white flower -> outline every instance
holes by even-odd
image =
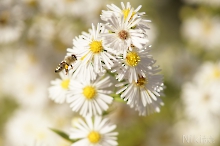
[[[16,111],[11,119],[6,123],[4,136],[5,146],[29,146],[35,141],[44,143],[46,145],[41,145],[44,146],[68,146],[68,142],[61,138],[50,130],[49,127],[53,127],[55,126],[53,122],[59,122],[57,121],[61,119],[59,118],[58,120],[57,115],[55,115],[51,116],[51,112],[50,114],[48,114],[44,111],[26,109],[25,107],[25,109],[21,109]],[[56,125],[58,129],[62,127],[60,126]]]
[[[50,98],[56,102],[57,103],[64,103],[66,100],[66,94],[69,88],[69,86],[71,79],[72,74],[69,72],[67,76],[63,71],[59,73],[59,74],[61,78],[62,79],[58,79],[58,78],[52,81],[51,80],[51,84],[52,86],[48,88],[49,92],[49,98]]]
[[[194,79],[195,83],[199,84],[200,85],[201,85],[214,82],[220,82],[220,61],[216,63],[211,62],[207,62],[203,63],[201,67],[199,69],[195,75]]]
[[[72,0],[46,0],[48,1],[43,0],[39,0],[36,2],[38,2],[42,13],[52,13],[59,17],[68,16],[69,16],[74,19],[80,18],[82,21],[87,23],[88,24],[94,23],[99,21],[99,17],[97,15],[103,6],[105,2],[102,0],[90,1],[92,0],[82,0],[78,1]],[[85,9],[82,9],[86,6],[90,6]]]
[[[15,50],[12,49],[7,47],[7,48],[2,47],[0,51],[0,57],[1,59],[0,64],[1,68],[2,68],[0,72],[1,76],[0,77],[0,81],[5,84],[0,85],[2,92],[0,93],[4,93],[14,98],[14,99],[20,106],[25,107],[34,108],[38,109],[45,108],[48,102],[47,94],[48,82],[50,81],[46,74],[45,75],[45,70],[41,65],[39,58],[37,58],[36,54],[30,52],[30,49],[22,49],[18,48]],[[12,90],[12,86],[13,88],[13,93]]]
[[[116,140],[117,140],[117,138],[118,132],[113,132],[113,131],[116,127],[116,125],[113,125],[109,123],[107,118],[103,119],[100,117],[96,116],[93,122],[92,118],[88,117],[85,118],[85,121],[81,119],[79,119],[78,123],[76,123],[74,128],[72,128],[69,138],[79,140],[71,145],[72,146],[117,146],[118,144]]]
[[[215,130],[220,128],[220,126],[219,121],[215,121],[209,122],[205,121],[201,123],[196,122],[198,121],[188,120],[182,120],[178,122],[177,122],[172,129],[173,133],[175,134],[173,138],[174,139],[176,139],[176,142],[179,142],[175,145],[182,145],[184,141],[184,145],[187,143],[191,145],[202,146],[216,146],[216,144],[219,140],[219,134],[220,134],[219,130]]]
[[[107,6],[109,10],[106,10],[108,11],[102,10],[102,12],[101,19],[105,21],[108,21],[106,20],[111,19],[112,15],[114,15],[120,18],[120,17],[124,17],[126,19],[128,16],[130,12],[131,11],[132,11],[132,15],[131,17],[133,17],[135,15],[139,16],[137,17],[142,19],[140,21],[136,26],[136,28],[139,28],[145,31],[150,28],[147,26],[147,22],[152,22],[149,20],[143,19],[142,16],[145,15],[145,12],[138,12],[141,8],[143,6],[139,5],[134,11],[133,9],[135,8],[131,7],[131,6],[130,2],[127,2],[126,8],[123,2],[121,2],[121,5],[122,9],[121,9],[115,5],[114,4],[108,5]]]
[[[127,51],[127,53],[125,57],[122,56],[124,55],[118,56],[116,64],[116,68],[113,70],[111,71],[117,73],[116,80],[117,78],[120,82],[124,78],[129,80],[129,82],[136,81],[137,81],[138,77],[138,75],[143,75],[141,76],[146,77],[147,72],[152,70],[151,66],[155,63],[155,61],[149,53],[149,49],[147,48],[140,50],[133,49],[133,51]]]
[[[181,97],[183,102],[185,106],[185,113],[188,118],[193,119],[199,123],[202,123],[206,121],[210,122],[211,121],[216,121],[217,117],[219,120],[220,112],[220,83],[218,82],[210,82],[212,83],[208,83],[199,85],[192,83],[188,83],[184,85],[182,91],[182,95]]]
[[[20,36],[21,36],[24,29],[24,22],[22,21],[22,17],[20,14],[21,9],[18,5],[18,7],[13,6],[10,4],[6,4],[2,3],[0,6],[0,40],[0,44],[3,43],[10,43],[18,40]]]
[[[108,95],[112,92],[104,89],[110,87],[112,83],[111,83],[109,79],[110,78],[109,76],[105,78],[101,77],[93,81],[89,80],[74,80],[76,81],[70,83],[70,85],[69,89],[70,89],[67,94],[67,102],[70,103],[70,107],[71,107],[73,111],[81,113],[80,114],[80,115],[85,116],[101,115],[103,111],[106,111],[111,103],[112,103],[113,99],[112,97]]]
[[[205,16],[203,19],[194,17],[190,18],[189,18],[183,22],[182,29],[182,34],[185,39],[192,44],[207,50],[214,49],[218,49],[220,45],[219,39],[220,37],[220,19],[219,17],[215,17]]]
[[[116,87],[123,87],[115,93],[120,94],[121,98],[124,99],[131,108],[135,108],[139,113],[139,115],[144,115],[152,113],[156,111],[157,112],[161,111],[160,110],[160,106],[164,104],[163,103],[159,96],[164,93],[161,93],[163,89],[162,76],[160,75],[149,73],[151,74],[147,74],[146,77],[139,75],[138,78],[137,82],[133,81],[132,83],[126,82],[117,84]],[[152,70],[156,70],[158,69],[152,68]]]
[[[138,49],[142,49],[146,44],[148,41],[146,34],[140,29],[135,28],[138,23],[139,23],[141,19],[136,17],[138,16],[136,15],[132,16],[133,9],[132,11],[131,9],[126,19],[123,16],[119,18],[113,14],[110,19],[107,20],[106,29],[110,32],[104,33],[101,35],[103,36],[105,41],[109,44],[111,48],[115,50],[117,54],[121,53],[125,56],[127,49],[132,50],[132,46],[134,46],[138,48]]]
[[[101,37],[100,34],[106,31],[102,25],[103,24],[98,23],[97,28],[92,24],[92,29],[89,30],[89,33],[85,33],[85,32],[77,38],[76,37],[73,41],[73,49],[67,49],[69,55],[70,54],[74,54],[77,56],[78,60],[77,62],[80,62],[76,65],[74,65],[74,70],[76,70],[80,69],[80,65],[85,65],[90,66],[93,68],[92,72],[100,73],[104,73],[106,68],[110,70],[113,65],[113,60],[115,60],[115,58],[111,52],[113,51],[109,48],[109,47],[105,45],[105,43]],[[79,71],[78,70],[75,74],[79,72],[82,73]]]

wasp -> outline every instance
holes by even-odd
[[[57,73],[63,70],[64,68],[67,76],[69,70],[69,66],[71,66],[71,68],[73,68],[72,64],[77,60],[76,55],[72,54],[71,56],[65,56],[63,61],[60,62],[62,63],[58,63],[60,64],[56,67],[55,72],[56,73]]]

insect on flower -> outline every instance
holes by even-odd
[[[73,68],[72,63],[73,63],[77,60],[76,55],[72,54],[71,56],[65,56],[63,61],[61,61],[61,63],[56,67],[55,72],[56,73],[57,73],[63,70],[64,68],[66,73],[67,74],[69,70],[69,66],[71,66],[71,68]]]

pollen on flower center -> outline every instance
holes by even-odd
[[[139,55],[135,52],[131,52],[127,53],[126,59],[126,63],[130,66],[137,66],[140,61],[140,59]]]
[[[85,86],[87,87],[83,88],[83,95],[88,99],[93,99],[96,94],[96,89],[94,87],[90,86]]]
[[[99,52],[103,51],[102,41],[92,41],[90,44],[90,50],[94,53],[101,53]]]
[[[65,79],[67,80],[63,80],[61,83],[61,86],[62,88],[67,90],[69,88],[69,84],[70,80],[69,79]]]
[[[139,78],[136,83],[137,86],[143,86],[148,83],[148,81],[146,77],[145,79],[142,75],[141,78],[139,75]]]
[[[89,133],[88,138],[90,142],[94,144],[99,142],[101,138],[101,136],[98,132],[94,131],[93,131]]]
[[[122,12],[124,16],[124,20],[125,19],[127,18],[129,13],[130,13],[130,9],[124,9]],[[131,19],[135,14],[135,12],[132,12],[132,14]]]
[[[120,39],[125,40],[129,37],[129,33],[127,31],[123,30],[121,30],[118,34],[118,35]]]

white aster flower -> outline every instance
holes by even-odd
[[[68,146],[67,142],[63,139],[58,136],[59,135],[53,134],[53,132],[47,127],[54,127],[53,121],[57,122],[58,118],[54,118],[57,116],[51,116],[51,114],[47,114],[45,111],[33,110],[32,110],[24,108],[16,111],[13,116],[6,124],[4,128],[5,128],[4,138],[5,142],[5,146],[29,146],[35,141],[40,142],[44,142],[42,143],[46,144],[41,146]],[[56,125],[58,129],[62,128],[57,125]],[[35,146],[39,146],[41,145],[37,145]]]
[[[118,132],[113,132],[113,131],[116,127],[116,125],[113,125],[108,122],[109,121],[107,118],[103,119],[100,117],[96,116],[95,118],[94,116],[94,122],[91,117],[86,117],[85,120],[79,119],[78,123],[76,123],[74,128],[72,128],[69,138],[79,140],[71,145],[72,146],[117,146],[118,144],[116,140],[117,140],[117,138]]]
[[[22,31],[24,30],[24,22],[22,21],[22,17],[20,14],[20,8],[15,6],[4,4],[6,5],[2,4],[0,6],[0,40],[0,44],[3,43],[1,44],[7,43],[11,43],[18,40],[21,35],[22,35]]]
[[[50,98],[56,102],[57,103],[64,103],[66,100],[66,94],[69,89],[69,85],[71,80],[72,73],[69,73],[67,76],[63,71],[59,73],[59,74],[61,78],[62,79],[56,79],[51,81],[51,84],[52,86],[48,88],[49,92],[49,98]]]
[[[89,33],[87,33],[83,32],[83,34],[73,40],[73,49],[67,49],[69,55],[70,54],[75,54],[77,57],[78,58],[77,65],[74,65],[74,70],[82,69],[79,67],[82,65],[94,68],[91,72],[102,73],[104,73],[106,68],[110,70],[113,65],[113,60],[115,60],[115,58],[111,52],[113,51],[109,48],[109,47],[105,45],[105,43],[101,37],[100,34],[105,32],[105,30],[102,24],[98,23],[97,28],[92,24],[92,29],[89,30]],[[73,74],[81,73],[81,71],[77,71]]]
[[[136,27],[138,23],[139,23],[141,19],[136,17],[138,16],[136,15],[132,16],[133,9],[132,11],[131,9],[126,19],[123,16],[119,18],[115,15],[113,14],[110,19],[107,20],[106,29],[110,32],[104,33],[101,35],[105,38],[104,39],[110,46],[112,48],[116,51],[117,54],[121,53],[125,56],[127,49],[132,50],[132,47],[130,46],[134,46],[138,48],[138,49],[142,49],[146,44],[148,41],[146,34],[142,31],[144,30],[138,29]]]
[[[129,80],[130,84],[133,81],[137,81],[138,77],[138,75],[140,75],[144,77],[146,77],[148,71],[152,71],[152,67],[151,67],[155,62],[155,61],[149,53],[149,48],[147,48],[140,50],[134,49],[131,51],[127,51],[127,53],[125,57],[123,57],[123,55],[118,56],[115,69],[111,71],[117,73],[116,79],[117,79],[120,81],[125,78]],[[158,72],[160,70],[155,70],[155,72]]]
[[[101,115],[103,111],[106,111],[111,103],[112,103],[113,99],[112,97],[108,95],[109,93],[110,95],[111,91],[105,89],[111,86],[112,84],[109,79],[111,78],[109,76],[104,78],[100,77],[93,81],[89,80],[74,80],[76,81],[70,83],[69,89],[70,89],[67,94],[67,102],[70,103],[70,107],[71,107],[73,111],[78,112],[83,116],[85,117],[86,116]]]
[[[202,123],[206,121],[210,122],[212,121],[216,121],[216,117],[217,118],[219,119],[220,115],[220,86],[219,82],[210,82],[212,83],[200,84],[202,85],[197,85],[193,83],[188,83],[183,86],[182,95],[181,97],[183,102],[185,106],[185,113],[188,118],[193,119],[199,123]]]
[[[139,12],[139,10],[140,10],[142,6],[140,4],[134,11],[133,9],[135,8],[131,7],[131,6],[130,2],[127,2],[126,8],[125,5],[122,1],[121,4],[122,9],[121,9],[115,5],[114,4],[108,5],[107,6],[109,10],[106,10],[108,11],[102,10],[102,12],[101,19],[105,21],[108,21],[106,20],[111,19],[112,15],[114,15],[120,18],[120,17],[124,17],[126,19],[128,16],[130,12],[131,11],[132,11],[132,15],[131,17],[133,17],[135,15],[137,15],[138,18],[141,18],[140,22],[136,25],[136,28],[139,28],[145,31],[150,28],[147,26],[147,22],[152,22],[149,20],[143,19],[143,17],[145,14],[145,12]]]
[[[201,85],[214,82],[219,82],[220,80],[220,61],[216,63],[211,62],[207,62],[203,63],[195,75],[194,80],[197,84]]]
[[[182,25],[182,34],[185,39],[192,44],[207,50],[214,49],[218,49],[220,45],[219,39],[220,37],[220,18],[218,17],[214,17],[206,16],[202,18],[192,17],[184,21]]]
[[[161,75],[151,74],[152,73],[148,74],[144,77],[140,75],[138,76],[138,80],[135,82],[134,80],[132,83],[126,82],[117,84],[116,87],[123,87],[115,93],[120,94],[121,98],[124,99],[131,108],[135,108],[139,113],[139,115],[144,115],[152,113],[156,111],[156,112],[160,112],[160,106],[164,104],[163,103],[159,96],[164,93],[161,93],[163,89],[162,77]]]
[[[183,146],[187,143],[191,146],[195,145],[198,146],[216,146],[216,142],[217,144],[219,140],[219,134],[220,134],[219,130],[215,130],[220,128],[220,126],[219,121],[215,121],[215,120],[211,122],[205,121],[201,123],[196,122],[198,121],[188,120],[188,119],[186,120],[181,120],[176,123],[172,129],[173,133],[175,134],[173,137],[174,140],[175,138],[178,143],[175,144],[178,145]],[[184,141],[184,145],[183,144]]]

